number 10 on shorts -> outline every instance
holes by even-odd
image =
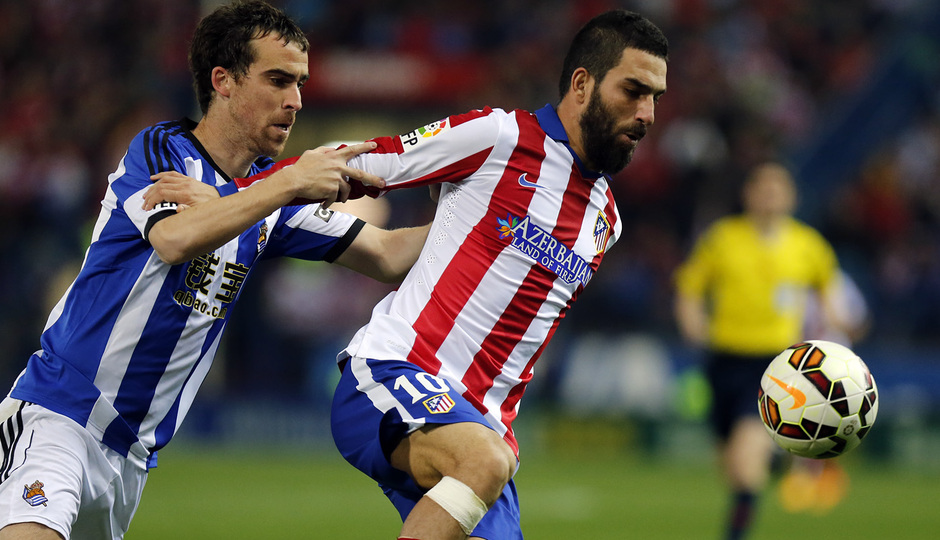
[[[399,376],[395,381],[394,390],[404,390],[412,397],[412,405],[421,401],[427,410],[432,414],[438,414],[445,413],[451,410],[455,404],[453,400],[447,393],[451,389],[443,379],[424,372],[416,374],[415,379],[427,392],[422,391],[405,375]]]

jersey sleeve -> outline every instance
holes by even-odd
[[[348,162],[350,166],[377,175],[385,180],[386,187],[384,191],[406,187],[416,187],[438,183],[459,181],[471,175],[486,162],[499,137],[501,124],[509,115],[500,109],[485,108],[447,117],[402,135],[371,139],[379,145],[376,150],[355,157]]]
[[[500,133],[500,124],[509,116],[500,109],[486,108],[448,117],[401,135],[373,138],[378,147],[371,152],[359,155],[349,160],[348,164],[352,167],[371,173],[384,179],[387,187],[381,190],[354,181],[349,198],[354,199],[366,195],[375,198],[392,189],[423,186],[438,183],[459,181],[471,175],[485,163],[497,141]],[[297,156],[280,161],[268,171],[246,178],[236,178],[234,182],[238,189],[242,189],[297,161]],[[296,199],[290,204],[306,204],[319,201]]]
[[[146,211],[142,209],[144,193],[152,186],[151,176],[160,172],[174,170],[186,175],[197,178],[202,176],[194,171],[195,163],[192,158],[188,158],[158,124],[139,133],[132,141],[117,170],[109,176],[109,190],[114,196],[115,207],[123,210],[145,240],[153,223],[176,212],[177,203],[164,202],[157,205],[152,210]]]
[[[283,256],[309,260],[320,260],[332,263],[342,254],[354,240],[365,224],[362,220],[346,213],[323,208],[317,203],[308,205],[283,207],[280,211],[264,252],[264,259]]]

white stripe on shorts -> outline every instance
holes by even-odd
[[[374,380],[371,369],[367,363],[367,359],[353,356],[348,362],[347,369],[353,369],[352,373],[357,382],[357,390],[366,394],[376,408],[384,413],[394,408],[399,411],[404,423],[408,425],[408,434],[424,426],[427,422],[425,417],[416,418],[410,415],[409,411],[404,407],[386,387]]]

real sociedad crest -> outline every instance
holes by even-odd
[[[37,480],[33,484],[28,486],[24,485],[23,499],[30,505],[35,507],[40,505],[47,506],[48,499],[47,499],[43,490],[44,484]]]
[[[261,253],[266,245],[268,229],[266,222],[262,222],[260,227],[257,248],[257,252]]]

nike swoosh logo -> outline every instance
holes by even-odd
[[[525,178],[527,173],[523,173],[518,180],[519,184],[523,187],[532,188],[542,188],[545,187],[534,182],[529,181]]]
[[[803,406],[806,401],[806,397],[804,393],[798,389],[768,374],[768,376],[771,380],[787,392],[791,396],[794,398],[794,405],[789,409],[796,409]]]

